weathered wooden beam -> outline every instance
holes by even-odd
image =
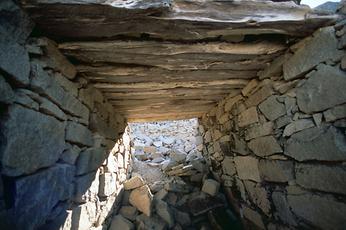
[[[319,15],[307,7],[297,5],[291,2],[251,1],[244,0],[240,1],[202,1],[180,0],[150,1],[142,0],[120,1],[78,0],[21,0],[22,4],[28,11],[42,30],[54,37],[77,39],[114,37],[119,35],[136,36],[147,34],[154,37],[177,40],[193,40],[232,35],[261,34],[287,34],[295,36],[305,36],[311,33],[319,27],[331,23],[337,19],[335,15]]]

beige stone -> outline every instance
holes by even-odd
[[[258,165],[259,162],[257,158],[249,156],[238,156],[233,158],[235,159],[234,160],[239,178],[245,180],[253,180],[259,182],[261,181],[259,172]]]
[[[256,155],[260,157],[264,157],[272,155],[276,153],[280,153],[284,151],[282,149],[281,147],[273,136],[264,136],[266,137],[262,137],[256,138],[251,140],[248,144],[249,149]]]
[[[145,215],[150,216],[152,211],[152,204],[153,196],[150,191],[149,187],[147,185],[143,185],[145,186],[142,186],[133,190],[130,194],[129,200],[130,204],[137,208],[137,209],[145,214]]]
[[[204,181],[202,189],[202,192],[204,192],[212,196],[218,195],[217,194],[219,190],[220,184],[220,183],[215,180],[211,179],[208,179]]]
[[[242,90],[241,92],[243,96],[246,96],[250,94],[252,90],[254,90],[258,84],[259,83],[257,79],[252,79]]]
[[[239,127],[243,127],[257,122],[259,121],[258,116],[257,109],[256,107],[252,107],[244,111],[239,115],[238,120],[238,125]]]

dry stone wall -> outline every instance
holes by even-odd
[[[0,2],[0,14],[12,19],[1,22],[0,51],[0,162],[1,166],[0,189],[0,229],[77,229],[81,230],[98,229],[107,229],[110,215],[120,201],[123,188],[122,182],[126,180],[130,166],[130,141],[126,122],[103,97],[101,93],[89,86],[88,82],[81,77],[77,77],[75,68],[58,50],[53,42],[45,38],[28,38],[32,27],[30,22],[20,9],[9,0]]]
[[[334,26],[322,28],[309,37],[292,46],[286,54],[278,58],[262,72],[258,73],[258,79],[253,79],[242,91],[242,95],[226,98],[201,119],[205,131],[204,136],[205,147],[203,153],[216,177],[223,185],[228,194],[233,205],[248,226],[263,229],[343,229],[346,225],[346,182],[345,178],[346,174],[346,108],[345,37],[346,21],[342,21]]]

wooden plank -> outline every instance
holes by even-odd
[[[177,40],[193,40],[209,38],[217,38],[224,35],[269,34],[287,34],[297,36],[305,36],[311,33],[319,27],[332,23],[338,18],[334,15],[319,15],[307,7],[297,5],[288,2],[254,1],[190,1],[186,0],[154,1],[137,0],[132,1],[101,1],[93,0],[83,1],[73,0],[69,1],[63,0],[21,0],[22,5],[26,8],[41,29],[52,36],[57,37],[73,39],[109,38],[121,35],[132,36],[139,36],[143,34],[147,34],[154,37]],[[130,3],[131,8],[126,4]]]

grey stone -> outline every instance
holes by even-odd
[[[202,189],[202,192],[206,193],[212,196],[218,195],[217,194],[219,190],[220,184],[220,183],[215,180],[211,179],[207,179],[204,181],[201,191]]]
[[[291,226],[297,226],[297,223],[293,214],[290,209],[287,199],[284,193],[280,191],[275,191],[272,193],[272,197],[273,203],[276,209],[276,214],[280,219],[283,222]]]
[[[126,218],[132,221],[134,221],[135,220],[137,215],[138,215],[138,212],[136,208],[132,206],[122,206],[119,211],[119,215],[120,214]]]
[[[259,172],[258,165],[259,161],[255,157],[247,156],[237,156],[239,157],[234,157],[234,160],[239,178],[243,180],[253,180],[259,182],[261,181]]]
[[[272,122],[268,122],[261,124],[257,124],[248,128],[245,132],[245,140],[250,140],[254,138],[265,136],[269,135],[273,133],[274,123]]]
[[[169,228],[171,228],[173,227],[175,222],[173,213],[171,209],[169,207],[167,203],[161,200],[157,200],[156,203],[156,213],[167,223]]]
[[[4,77],[0,74],[0,91],[1,93],[0,102],[7,104],[9,104],[14,101],[15,97],[15,95],[11,87],[6,81]]]
[[[259,79],[263,79],[272,77],[276,77],[281,75],[283,70],[283,65],[292,55],[288,53],[287,53],[283,55],[282,55],[274,60],[270,65],[258,74],[259,78]]]
[[[100,197],[107,197],[115,193],[117,188],[117,182],[116,184],[117,176],[115,173],[108,172],[104,172],[106,173],[101,174],[99,178],[99,193],[98,193]]]
[[[240,114],[238,117],[238,125],[239,127],[243,127],[257,122],[259,121],[258,116],[257,109],[254,105],[254,107],[251,107],[241,113]]]
[[[30,67],[29,56],[25,48],[13,41],[0,39],[0,69],[7,73],[9,77],[18,84],[25,86],[29,84]]]
[[[266,118],[272,121],[286,114],[286,109],[284,104],[279,102],[277,99],[278,99],[278,96],[276,96],[272,95],[264,101],[258,106],[260,110],[264,115]]]
[[[78,100],[68,92],[67,92],[62,88],[57,80],[42,69],[41,65],[32,62],[31,67],[31,79],[30,83],[32,88],[39,93],[46,96],[65,111],[79,117],[88,122],[89,118],[89,111],[85,105],[84,105]]]
[[[339,161],[346,160],[346,138],[340,131],[333,127],[322,126],[304,130],[291,136],[291,138],[287,141],[285,150],[285,154],[299,161],[313,160],[328,161]]]
[[[285,116],[278,118],[275,122],[275,127],[278,129],[283,127],[289,124],[293,121],[291,116]]]
[[[18,229],[26,229],[30,230],[37,229],[40,225],[44,224],[54,206],[60,201],[69,199],[72,194],[72,183],[74,172],[74,167],[68,165],[59,164],[29,176],[19,178],[13,182],[13,191],[16,191],[14,198],[13,212],[16,219],[16,224]]]
[[[48,100],[44,98],[41,98],[41,102],[39,106],[39,110],[44,113],[50,115],[54,116],[55,117],[60,120],[66,120],[67,118],[63,111],[56,105]]]
[[[90,130],[86,127],[78,123],[70,121],[67,122],[66,131],[66,140],[80,145],[89,146],[93,146],[94,143],[93,136]]]
[[[60,159],[64,162],[68,164],[74,165],[81,151],[81,150],[78,146],[74,145],[72,146],[71,146],[63,152],[61,156],[60,155]]]
[[[268,195],[266,190],[259,184],[251,181],[247,181],[247,179],[244,183],[247,193],[248,191],[249,196],[253,203],[257,205],[266,215],[269,215],[270,211],[270,203],[268,199]]]
[[[112,127],[103,120],[102,121],[101,117],[94,113],[90,115],[90,122],[89,126],[92,131],[100,133],[101,135],[109,139],[113,139],[112,140],[116,139],[117,135],[117,131],[116,129]]]
[[[330,60],[335,61],[340,59],[343,55],[343,51],[337,49],[337,40],[335,36],[335,31],[333,27],[326,27],[318,30],[314,33],[312,39],[311,39],[298,49],[290,59],[284,63],[283,69],[284,73],[284,80],[291,80],[301,76],[303,74],[314,68],[314,67],[323,62]],[[323,50],[323,52],[320,51]]]
[[[97,172],[91,172],[91,173],[81,176],[75,177],[75,184],[74,195],[73,200],[78,203],[84,203],[88,201],[95,201],[97,198],[99,187],[99,173]]]
[[[28,90],[22,89],[16,89],[15,92],[15,97],[14,102],[17,104],[21,105],[25,107],[30,108],[37,111],[39,110],[39,103],[35,100],[29,95],[25,92]]]
[[[322,117],[323,117],[322,113],[316,113],[318,114],[313,114],[313,119],[315,123],[316,126],[319,127],[320,127],[320,126],[322,122]]]
[[[244,205],[242,206],[243,212],[243,214],[245,218],[249,220],[253,223],[259,228],[261,229],[265,229],[265,228],[261,215],[257,212],[251,209]]]
[[[346,168],[341,166],[333,166],[305,164],[297,164],[296,167],[296,180],[297,184],[305,188],[318,190],[322,191],[342,194],[346,195]]]
[[[131,222],[125,218],[121,215],[117,215],[113,217],[109,230],[119,230],[117,229],[126,230],[131,230],[135,229],[135,225]]]
[[[318,227],[322,229],[330,229],[341,230],[345,228],[346,218],[345,214],[346,212],[346,205],[331,198],[327,196],[324,197],[307,193],[299,195],[288,195],[287,199],[293,213],[309,222],[314,226]]]
[[[286,126],[284,130],[283,135],[285,137],[290,136],[295,133],[315,126],[314,122],[310,119],[302,119],[294,121]]]
[[[222,162],[221,165],[222,163],[222,169],[223,173],[228,175],[232,176],[236,174],[236,170],[235,165],[233,159],[233,157],[230,157],[226,156]]]
[[[138,229],[148,229],[163,230],[167,229],[167,224],[161,218],[156,215],[149,217],[144,214],[142,214],[136,217],[136,221]]]
[[[271,86],[267,84],[265,85],[249,97],[245,102],[245,104],[247,107],[256,106],[267,98],[273,94],[273,91]]]
[[[18,176],[22,174],[26,174],[31,173],[39,169],[53,165],[59,158],[65,147],[64,135],[65,123],[60,122],[56,119],[18,105],[9,106],[8,115],[8,119],[2,121],[0,126],[6,141],[1,145],[2,167],[2,173],[3,173],[9,176]]]
[[[79,154],[76,164],[77,169],[76,170],[76,175],[80,175],[85,174],[89,172],[94,171],[99,167],[100,167],[106,158],[106,152],[104,148],[88,148]]]
[[[346,103],[346,90],[345,92],[346,78],[345,73],[336,66],[334,67],[322,64],[318,66],[317,71],[313,72],[311,75],[301,87],[297,89],[297,102],[300,110],[308,114],[325,110],[334,106],[341,104]]]
[[[188,213],[176,210],[174,212],[174,216],[177,223],[178,223],[184,227],[192,225],[191,224],[191,219],[189,214]]]
[[[251,140],[248,144],[249,149],[256,155],[260,157],[264,157],[272,155],[276,153],[280,153],[284,151],[282,149],[281,147],[273,136],[264,136],[266,137],[261,137]]]
[[[267,181],[276,182],[286,182],[290,181],[294,179],[294,164],[292,161],[272,160],[260,160],[259,165],[259,169],[262,180],[263,179]]]
[[[78,95],[78,85],[75,83],[71,81],[62,75],[61,73],[57,72],[55,74],[54,72],[54,77],[62,88],[67,92],[69,92],[72,96],[77,97]]]
[[[323,113],[324,117],[325,117],[326,122],[331,122],[336,120],[341,119],[346,117],[346,104],[342,104],[344,105],[337,106],[328,110],[324,112]]]

